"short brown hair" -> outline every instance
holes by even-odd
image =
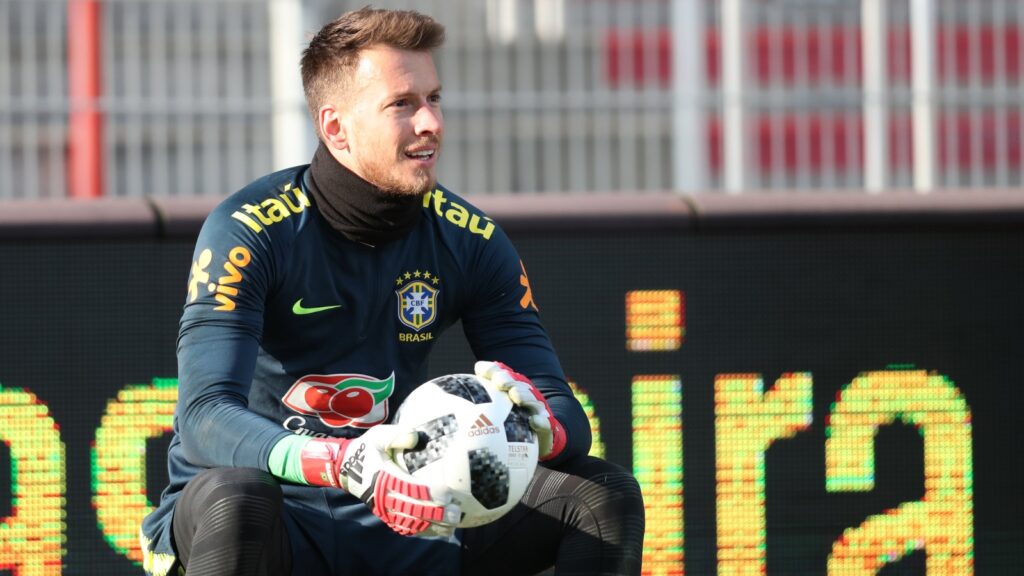
[[[345,89],[358,60],[360,50],[375,46],[386,46],[398,49],[418,51],[430,51],[442,45],[445,38],[445,30],[442,24],[430,17],[414,11],[375,9],[368,6],[357,10],[348,12],[327,24],[316,34],[302,54],[301,69],[304,92],[310,112],[316,122],[319,109],[325,103],[332,92]]]

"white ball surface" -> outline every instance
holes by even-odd
[[[465,528],[483,525],[495,521],[509,511],[522,497],[537,465],[538,449],[536,436],[529,426],[527,414],[512,403],[508,396],[486,381],[470,374],[454,374],[436,378],[421,385],[404,400],[396,416],[396,422],[422,432],[420,445],[413,449],[397,451],[396,458],[400,467],[428,485],[444,485],[450,489],[453,501],[460,506],[463,515],[457,526]]]

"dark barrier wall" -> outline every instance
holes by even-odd
[[[1024,574],[1021,471],[1024,329],[1024,195],[890,197],[797,198],[647,197],[479,200],[509,230],[526,264],[536,302],[581,400],[591,409],[601,454],[637,472],[649,507],[644,570],[652,574],[766,573],[771,574]],[[198,223],[209,203],[0,204],[0,527],[0,568],[14,574],[138,574],[137,524],[167,479],[162,460],[176,391],[174,344]],[[457,328],[439,340],[431,374],[470,371],[471,358]]]

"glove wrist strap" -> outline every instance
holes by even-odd
[[[344,488],[338,469],[345,450],[350,440],[346,439],[312,439],[303,446],[300,457],[302,472],[305,481],[311,485],[340,488]]]
[[[557,457],[565,449],[567,442],[567,437],[564,428],[558,420],[552,415],[549,419],[552,431],[552,448],[549,454],[538,459],[542,461],[549,461]]]

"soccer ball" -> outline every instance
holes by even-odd
[[[428,485],[443,485],[449,487],[454,502],[460,506],[462,514],[458,527],[466,528],[487,524],[503,516],[519,501],[535,471],[538,459],[538,448],[536,436],[529,426],[528,415],[512,403],[507,394],[498,390],[488,382],[468,373],[437,377],[417,387],[403,402],[396,416],[396,422],[421,432],[421,441],[415,448],[397,451],[396,459],[400,467]]]

